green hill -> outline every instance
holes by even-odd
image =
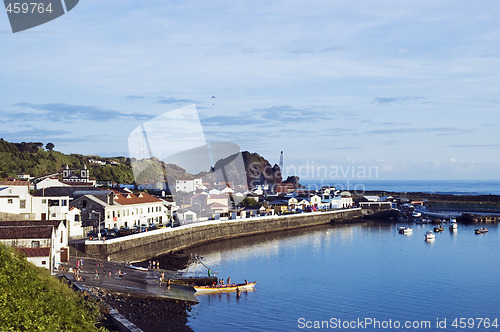
[[[90,169],[90,176],[95,178],[99,181],[111,181],[119,183],[134,183],[132,170],[128,158],[123,157],[109,158],[105,158],[75,154],[67,155],[57,151],[43,148],[43,143],[39,142],[31,142],[13,143],[0,139],[0,178],[15,177],[21,173],[26,173],[36,177],[57,173],[61,171],[66,164],[73,169],[80,169],[86,164]],[[106,165],[102,166],[90,164],[86,161],[90,158],[97,159],[103,161],[113,160],[120,163],[117,165]]]
[[[67,286],[51,276],[48,271],[30,264],[22,254],[0,243],[0,331],[106,331],[102,328],[96,328],[96,323],[100,316],[98,306],[92,302],[86,301]]]

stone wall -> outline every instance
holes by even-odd
[[[335,222],[347,222],[363,216],[361,209],[354,209],[317,213],[305,213],[286,216],[276,216],[224,221],[212,221],[172,228],[160,229],[155,231],[142,233],[122,238],[112,239],[105,242],[95,241],[85,241],[85,255],[94,258],[120,262],[131,262],[143,260],[174,250],[179,250],[197,246],[204,243],[232,238],[310,226]]]

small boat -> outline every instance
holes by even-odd
[[[435,233],[444,231],[444,227],[443,229],[442,225],[441,225],[437,227],[433,227],[435,228],[433,229]]]
[[[488,229],[486,227],[482,227],[478,229],[475,229],[475,234],[480,234],[488,232]]]
[[[455,218],[451,218],[450,220],[450,224],[449,229],[452,230],[457,230],[457,223]]]
[[[129,268],[141,271],[148,271],[148,268],[143,267],[135,266],[131,264],[130,263]]]
[[[412,217],[417,218],[421,217],[423,215],[419,212],[414,212],[412,215]]]
[[[201,286],[193,286],[196,292],[196,294],[206,294],[223,292],[244,291],[253,290],[257,281],[249,283],[247,283],[223,285]]]
[[[435,234],[433,232],[429,231],[428,230],[425,234],[425,240],[434,240],[435,238]]]
[[[414,231],[410,228],[405,226],[402,226],[398,228],[398,232],[401,234],[409,234],[413,232]]]

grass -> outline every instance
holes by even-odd
[[[0,331],[107,331],[101,327],[99,328],[95,326],[101,316],[97,304],[86,300],[63,283],[51,276],[49,271],[35,266],[27,261],[24,255],[0,243]]]

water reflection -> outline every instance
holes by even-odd
[[[322,320],[335,316],[342,319],[356,319],[360,317],[374,317],[378,319],[434,319],[438,317],[495,316],[500,305],[498,278],[499,266],[490,264],[500,255],[497,226],[492,225],[488,234],[474,235],[474,226],[459,225],[458,232],[439,232],[433,242],[425,242],[425,231],[432,231],[433,225],[410,225],[413,229],[413,236],[397,235],[397,224],[370,222],[359,225],[328,225],[260,235],[212,243],[189,251],[202,255],[205,262],[213,261],[212,269],[236,281],[245,279],[258,281],[255,292],[250,293],[198,296],[199,304],[193,307],[192,315],[197,319],[190,319],[189,324],[195,331],[210,331],[225,330],[251,331],[260,330],[287,331],[295,329],[298,317]],[[430,291],[434,296],[422,296]],[[232,314],[228,324],[228,309]],[[482,285],[479,290],[473,285]]]

